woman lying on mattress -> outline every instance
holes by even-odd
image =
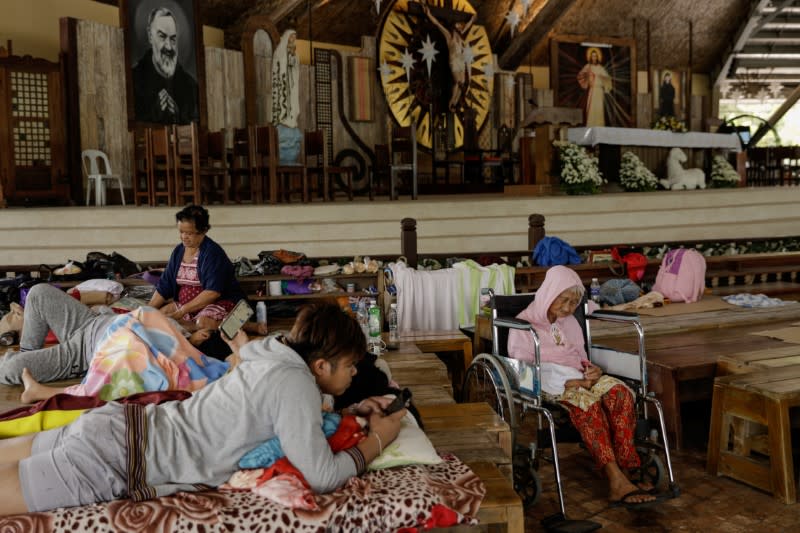
[[[38,284],[31,289],[26,302],[23,329],[19,352],[10,352],[0,359],[0,382],[13,384],[22,381],[25,387],[21,400],[26,403],[48,398],[60,392],[81,396],[98,396],[102,399],[109,400],[144,391],[179,390],[195,391],[228,371],[228,364],[208,358],[194,346],[203,347],[210,334],[208,330],[195,331],[186,339],[176,323],[152,308],[144,307],[123,315],[97,315],[62,291],[47,284]],[[41,385],[37,382],[84,376],[83,383],[63,389]],[[46,333],[52,329],[61,342],[54,346],[42,349]]]
[[[185,490],[200,490],[202,484],[216,486],[224,483],[238,468],[237,463],[245,453],[277,435],[289,461],[300,471],[314,492],[328,492],[344,484],[348,478],[360,474],[388,443],[396,438],[405,409],[384,417],[382,410],[391,400],[384,398],[369,398],[356,406],[357,414],[368,418],[369,435],[356,446],[333,454],[322,430],[321,393],[340,395],[350,384],[356,364],[366,348],[364,336],[356,320],[331,303],[303,308],[288,337],[271,337],[245,344],[243,332],[230,343],[240,362],[230,372],[184,401],[142,406],[110,402],[79,417],[73,424],[34,435],[0,441],[0,516],[128,498],[138,501]]]

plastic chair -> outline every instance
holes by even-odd
[[[116,180],[120,190],[120,194],[122,205],[125,205],[125,198],[120,176],[112,174],[110,163],[106,154],[99,150],[90,149],[82,151],[82,157],[83,169],[87,176],[86,206],[89,204],[90,193],[93,185],[95,192],[95,204],[99,206],[106,204],[106,197],[105,182]],[[102,165],[104,172],[100,170],[100,161],[102,161]]]

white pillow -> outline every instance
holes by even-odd
[[[442,462],[430,441],[423,431],[419,428],[415,419],[409,411],[401,421],[401,429],[396,439],[390,444],[384,447],[381,455],[375,458],[367,467],[370,471],[412,464],[437,464]]]

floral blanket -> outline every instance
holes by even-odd
[[[195,391],[223,375],[229,368],[228,364],[207,357],[198,350],[179,332],[168,318],[157,310],[149,307],[141,307],[133,311],[119,316],[110,324],[99,344],[86,375],[81,383],[65,389],[64,393],[80,396],[96,396],[107,401],[146,391],[180,390]]]
[[[48,532],[53,531],[112,532],[129,532],[156,531],[166,533],[174,531],[188,532],[273,531],[309,532],[396,531],[406,528],[427,528],[453,523],[476,524],[475,518],[486,489],[476,474],[454,456],[443,455],[444,462],[434,465],[417,465],[374,471],[350,480],[345,486],[331,493],[316,496],[319,507],[317,511],[292,510],[270,502],[250,491],[236,492],[211,491],[179,494],[138,503],[122,500],[108,503],[0,518],[0,531]]]

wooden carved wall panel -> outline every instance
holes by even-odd
[[[66,151],[65,124],[60,64],[28,57],[9,56],[0,59],[0,128],[4,133],[0,138],[0,177],[4,198],[12,203],[34,205],[40,203],[67,203],[69,199],[69,177],[66,171]]]

